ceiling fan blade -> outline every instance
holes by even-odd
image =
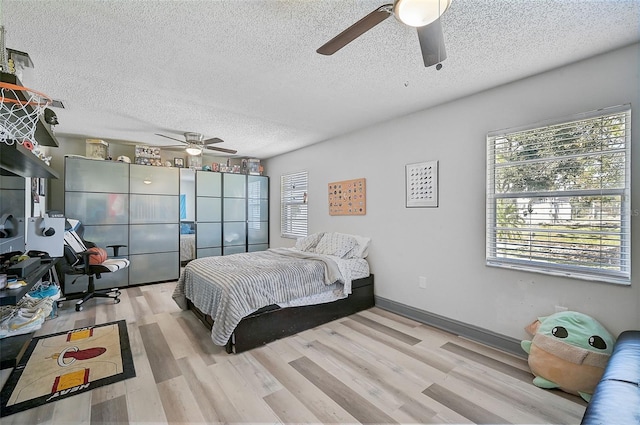
[[[225,153],[234,154],[238,153],[237,152],[237,150],[223,148],[210,146],[204,146],[205,149],[217,151]]]
[[[418,27],[417,31],[425,67],[427,67],[438,64],[447,59],[442,28],[440,18],[430,24],[422,27]]]
[[[213,138],[207,139],[203,141],[203,144],[206,145],[220,143],[224,142],[225,141],[219,138],[215,137]]]
[[[158,136],[159,136],[173,140],[183,143],[188,143],[183,140],[177,139],[173,137],[172,137],[157,133],[154,134]]]
[[[392,4],[386,4],[373,11],[326,43],[317,50],[317,53],[325,55],[332,55],[343,47],[386,19],[392,14]]]

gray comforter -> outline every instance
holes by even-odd
[[[183,309],[187,309],[187,298],[199,309],[213,318],[212,339],[216,345],[225,345],[242,318],[262,307],[285,302],[329,291],[335,292],[337,298],[346,297],[350,291],[350,280],[345,292],[343,276],[337,264],[329,257],[283,248],[273,248],[265,251],[217,257],[210,257],[193,260],[185,267],[173,294],[173,299]]]

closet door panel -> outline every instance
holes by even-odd
[[[221,198],[214,198],[198,196],[197,201],[197,208],[196,206],[197,213],[196,217],[198,222],[220,222],[222,219]]]
[[[197,249],[203,248],[218,247],[222,247],[222,227],[221,223],[198,223],[197,228],[196,243]]]
[[[246,199],[224,198],[224,204],[223,208],[224,220],[225,222],[236,221],[246,221]]]
[[[197,196],[210,197],[222,197],[222,189],[221,182],[222,178],[220,173],[214,172],[198,171],[196,174],[196,192]]]
[[[129,210],[128,212],[129,194],[114,193],[74,192],[65,192],[65,218],[78,219],[85,225],[103,225],[128,224]]]
[[[129,244],[128,225],[102,225],[96,226],[88,225],[84,227],[84,239],[92,242],[99,246],[106,249],[110,258],[114,256],[114,252],[112,248],[106,248],[109,245],[125,245],[127,246],[119,248],[119,257],[125,256],[126,257],[130,249]]]
[[[78,158],[65,158],[65,191],[103,192],[108,193],[129,193],[129,164],[120,162],[107,161],[89,160]]]
[[[130,257],[131,264],[129,265],[130,284],[138,284],[171,280],[177,280],[179,276],[179,252],[156,253],[152,254],[132,255]]]
[[[209,248],[197,249],[197,257],[199,258],[215,256],[221,256],[222,254],[222,248],[218,247],[219,248]]]
[[[269,238],[269,223],[265,221],[266,222],[248,222],[248,244],[268,244]]]
[[[179,230],[178,224],[151,224],[147,225],[130,225],[130,254],[138,254],[177,251],[179,250],[179,243],[176,237]]]
[[[131,194],[130,223],[135,224],[162,223],[179,223],[179,197],[177,194],[173,196],[165,195],[147,195]],[[174,237],[178,238],[178,232]]]
[[[246,242],[246,222],[225,222],[223,225],[223,231],[224,237],[223,246],[226,247],[237,245],[241,245],[245,250]],[[225,248],[225,254],[227,251]]]
[[[149,193],[163,195],[174,195],[179,193],[179,168],[160,167],[141,165],[132,165],[130,171],[130,193],[134,193],[145,194]]]
[[[246,198],[246,175],[223,173],[223,193],[225,198]]]
[[[247,197],[250,199],[268,199],[268,189],[269,179],[265,176],[261,176],[249,175],[247,178]]]

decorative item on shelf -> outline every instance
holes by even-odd
[[[109,144],[103,140],[97,139],[86,139],[86,157],[90,159],[106,160],[109,156]]]
[[[366,215],[366,178],[361,178],[357,179],[329,183],[328,188],[328,193],[329,211],[330,215]]]
[[[248,174],[255,175],[261,175],[262,173],[261,169],[260,160],[258,159],[248,159],[248,164],[247,166],[248,170]]]
[[[187,158],[187,167],[195,170],[196,169],[201,169],[202,167],[202,155],[188,155]]]
[[[182,158],[176,158],[178,157],[174,158],[174,166],[180,168],[184,168],[184,159]]]
[[[427,162],[409,164],[405,166],[406,176],[406,207],[438,207],[438,161],[429,161]]]
[[[135,163],[141,165],[162,166],[161,156],[159,147],[154,147],[143,145],[135,145]]]
[[[211,166],[211,170],[215,172],[219,172],[220,170],[220,164],[218,163],[212,163]]]

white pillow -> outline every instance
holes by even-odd
[[[371,238],[357,235],[350,235],[344,234],[352,237],[356,240],[357,244],[346,256],[345,258],[366,258],[368,255],[368,251],[371,240]]]
[[[297,239],[295,246],[295,248],[301,251],[314,252],[314,249],[321,239],[325,232],[320,232],[301,238]]]
[[[357,241],[353,236],[344,234],[334,233],[325,233],[315,248],[315,252],[319,254],[332,255],[342,258],[348,253],[357,245]]]

